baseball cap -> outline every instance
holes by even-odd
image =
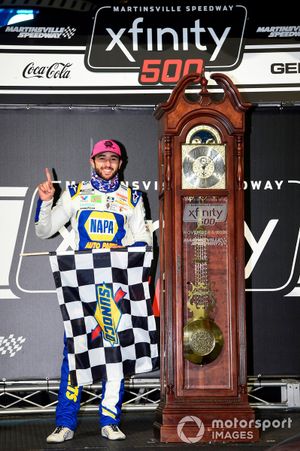
[[[106,139],[107,140],[102,140],[96,143],[93,148],[91,155],[91,159],[92,158],[101,153],[107,152],[111,152],[121,157],[121,150],[119,146],[116,142],[112,140]]]

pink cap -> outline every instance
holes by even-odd
[[[101,153],[107,152],[111,152],[121,157],[121,151],[119,146],[115,141],[111,140],[101,140],[94,145],[91,155],[91,159],[92,158]]]

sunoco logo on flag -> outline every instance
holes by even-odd
[[[103,338],[109,342],[110,342],[112,346],[118,343],[117,329],[121,318],[121,313],[117,305],[121,298],[123,298],[126,293],[120,288],[117,292],[115,298],[114,297],[111,288],[104,283],[96,286],[97,300],[97,305],[95,314],[95,318],[98,322],[98,326],[92,332],[92,339],[96,339],[99,334],[103,333]]]

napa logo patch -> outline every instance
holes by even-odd
[[[114,214],[109,212],[93,211],[88,217],[84,225],[84,227],[91,241],[108,241],[108,242],[112,241],[117,232],[118,226]]]
[[[117,292],[114,298],[112,290],[107,284],[103,283],[96,285],[96,291],[97,303],[94,316],[98,324],[98,325],[92,332],[92,340],[96,339],[103,332],[103,338],[109,342],[113,346],[118,344],[119,342],[117,331],[121,316],[121,313],[117,305],[118,302],[124,297],[125,293],[120,287]]]

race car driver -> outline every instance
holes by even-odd
[[[36,212],[35,227],[37,236],[43,239],[51,237],[63,226],[70,221],[75,234],[76,248],[80,250],[88,249],[107,248],[123,246],[152,244],[151,235],[145,222],[145,214],[143,200],[140,192],[135,191],[119,180],[119,173],[122,163],[122,156],[120,147],[114,140],[104,139],[94,145],[90,158],[92,173],[91,180],[77,184],[71,185],[63,193],[53,208],[53,200],[55,191],[49,170],[46,167],[46,180],[38,186],[39,199]],[[82,387],[72,387],[69,382],[68,352],[65,338],[60,387],[56,412],[56,428],[47,438],[47,443],[57,443],[72,439],[77,425],[77,416],[80,406]],[[124,390],[124,379],[116,381],[102,381],[102,399],[99,407],[101,435],[111,440],[121,440],[127,438],[119,428],[121,409]]]

